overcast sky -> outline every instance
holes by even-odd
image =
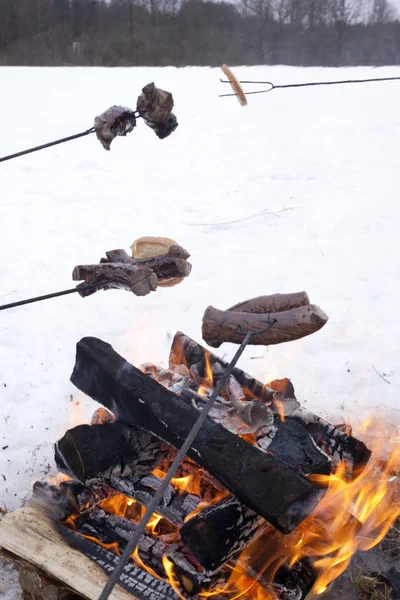
[[[396,7],[399,13],[400,13],[400,0],[391,0],[392,5]]]

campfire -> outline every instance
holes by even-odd
[[[119,582],[124,589],[140,599],[213,598],[217,600],[303,600],[308,594],[319,595],[347,568],[355,551],[368,550],[381,541],[400,514],[399,503],[392,500],[399,494],[397,450],[384,457],[382,448],[368,447],[353,435],[349,425],[332,425],[300,405],[291,382],[287,378],[264,384],[235,367],[146,529]],[[68,546],[86,555],[108,575],[112,573],[122,553],[191,428],[228,366],[224,360],[179,331],[174,337],[167,368],[147,362],[138,369],[119,356],[110,345],[96,338],[83,338],[77,345],[76,361],[71,380],[77,388],[104,406],[95,411],[90,425],[80,425],[67,431],[55,446],[55,460],[61,475],[59,481],[34,483],[33,504],[35,510],[45,511]],[[249,306],[260,306],[260,300],[243,303],[227,311],[207,308],[202,332],[211,335],[207,316],[212,312],[215,321],[220,311],[230,323],[227,335],[232,336],[234,319],[260,319],[265,312],[249,312]],[[283,298],[273,297],[283,330],[272,335],[288,339],[287,312],[307,308],[308,297],[303,295],[300,307],[287,306]],[[213,327],[215,346],[221,344],[221,328]]]

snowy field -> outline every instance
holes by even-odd
[[[91,127],[94,117],[114,103],[134,107],[141,88],[150,81],[174,94],[179,128],[170,138],[161,141],[141,122],[129,137],[116,139],[107,153],[93,135],[0,165],[0,304],[72,287],[71,275],[74,265],[96,263],[107,249],[126,248],[141,235],[161,235],[174,238],[191,253],[192,275],[180,285],[140,299],[124,291],[100,292],[86,299],[72,295],[0,313],[0,506],[13,511],[28,496],[33,481],[54,471],[51,445],[71,425],[87,421],[97,405],[76,391],[68,379],[73,367],[76,341],[87,335],[100,337],[137,365],[145,361],[166,362],[172,336],[179,329],[201,342],[201,317],[208,304],[222,309],[256,295],[304,290],[331,317],[327,325],[313,336],[281,346],[248,348],[239,365],[262,380],[290,376],[300,401],[319,414],[333,419],[362,420],[376,408],[388,414],[394,425],[400,424],[398,402],[400,385],[399,322],[400,290],[400,82],[277,91],[249,97],[249,107],[241,108],[234,98],[217,98],[228,89],[219,83],[220,70],[204,68],[67,69],[0,68],[1,156]],[[282,67],[235,68],[236,74],[243,79],[272,80],[275,84],[331,79],[400,76],[400,68],[305,69]],[[0,598],[17,599],[8,570],[0,578]],[[224,344],[218,352],[232,357],[235,347]]]

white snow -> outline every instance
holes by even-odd
[[[313,336],[280,347],[249,347],[239,365],[263,380],[287,376],[293,381],[299,401],[318,414],[332,418],[364,418],[379,404],[392,409],[393,424],[400,422],[397,409],[400,384],[399,336],[400,274],[400,82],[284,90],[249,97],[249,106],[242,109],[234,98],[217,98],[229,89],[219,82],[220,70],[205,68],[68,69],[0,68],[1,156],[90,128],[96,115],[115,103],[133,107],[142,86],[151,81],[174,93],[179,129],[163,142],[141,121],[131,135],[114,141],[110,152],[105,152],[94,135],[0,164],[0,304],[72,287],[71,274],[74,265],[96,263],[107,249],[128,248],[134,239],[145,234],[171,236],[191,252],[192,275],[180,285],[140,299],[124,291],[100,292],[84,300],[76,294],[0,312],[0,506],[15,510],[28,495],[33,481],[54,470],[51,445],[71,425],[87,420],[97,405],[75,390],[70,381],[76,342],[86,335],[99,336],[136,364],[146,361],[166,362],[172,335],[179,329],[201,342],[201,317],[208,304],[222,309],[256,295],[304,290],[331,317],[327,325]],[[235,68],[238,77],[280,83],[353,78],[400,76],[400,68],[303,69],[284,67]],[[0,579],[1,598],[18,599],[11,588]],[[219,352],[231,357],[236,347],[224,345]]]

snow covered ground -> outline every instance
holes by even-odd
[[[171,137],[161,142],[141,121],[131,135],[116,140],[107,154],[93,136],[0,164],[0,304],[72,287],[71,274],[74,265],[97,262],[107,249],[128,248],[134,239],[145,234],[171,236],[191,252],[192,275],[179,286],[139,298],[122,291],[100,292],[86,299],[72,295],[0,313],[0,506],[15,510],[28,495],[33,481],[53,471],[52,444],[70,426],[88,419],[97,405],[76,391],[69,380],[74,362],[75,344],[82,336],[93,335],[103,339],[136,364],[146,361],[166,362],[172,335],[179,329],[201,342],[201,317],[208,304],[223,309],[252,296],[304,290],[331,318],[319,333],[284,346],[248,348],[240,366],[263,380],[287,376],[293,381],[298,399],[319,414],[332,418],[363,419],[377,406],[386,406],[393,424],[400,424],[398,401],[400,385],[399,336],[400,274],[400,82],[276,91],[250,97],[248,107],[242,109],[234,98],[219,99],[217,94],[229,91],[219,82],[220,70],[204,68],[60,69],[0,68],[1,156],[91,127],[94,116],[115,103],[133,107],[142,86],[151,81],[173,93],[180,127]],[[265,66],[234,69],[243,79],[272,80],[275,84],[316,80],[400,76],[400,68],[303,69]],[[5,571],[0,578],[0,597],[14,600],[18,598]],[[219,351],[231,357],[235,348],[226,344]]]

